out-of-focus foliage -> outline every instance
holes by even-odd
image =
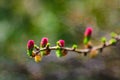
[[[60,39],[64,39],[66,42],[66,46],[72,47],[73,44],[77,44],[81,49],[81,46],[79,45],[83,45],[83,34],[86,27],[87,26],[92,26],[94,29],[94,31],[92,39],[94,43],[92,44],[96,44],[100,43],[100,37],[104,36],[108,39],[111,37],[108,37],[110,32],[115,32],[120,33],[120,0],[0,0],[0,80],[48,80],[46,79],[53,80],[120,80],[120,62],[119,64],[120,57],[120,53],[119,55],[120,49],[120,44],[116,45],[118,47],[116,48],[113,47],[105,49],[103,53],[98,57],[94,59],[89,59],[86,57],[84,57],[74,53],[71,53],[66,56],[62,58],[57,58],[53,55],[56,52],[52,52],[52,54],[44,58],[41,63],[36,63],[26,55],[26,44],[29,39],[34,39],[37,45],[38,44],[39,44],[40,39],[43,37],[48,37],[50,42],[52,46]]]

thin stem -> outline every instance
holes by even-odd
[[[106,42],[101,45],[96,46],[92,46],[92,48],[78,49],[71,48],[65,47],[61,47],[61,49],[69,51],[72,51],[78,53],[78,54],[83,53],[88,53],[92,50],[99,50],[100,52],[100,50],[110,46],[114,45],[114,44],[112,44],[108,41]],[[37,55],[38,53],[39,55],[40,51],[49,50],[47,49],[52,50],[57,50],[57,47],[55,46],[53,47],[47,47],[39,49],[37,47],[36,52]],[[120,41],[120,36],[114,37],[115,41],[116,40],[115,44],[117,43]]]

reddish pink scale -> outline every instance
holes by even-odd
[[[84,34],[86,37],[91,36],[93,30],[92,27],[87,27]]]
[[[29,40],[27,44],[28,51],[29,50],[34,48],[34,40]]]
[[[65,41],[63,40],[59,40],[59,43],[61,47],[64,47],[65,45]]]

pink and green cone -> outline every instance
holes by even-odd
[[[87,27],[84,34],[84,38],[83,42],[85,45],[88,44],[89,40],[90,41],[93,29],[91,28],[93,27]]]
[[[48,39],[49,38],[44,37],[43,39],[42,37],[40,44],[40,48],[45,48],[48,44],[49,46]],[[41,51],[41,55],[44,56],[50,54],[50,52],[48,51]]]
[[[34,47],[34,40],[29,40],[27,44],[27,54],[30,56],[32,56],[32,54]]]
[[[65,45],[65,41],[63,40],[59,40],[57,43],[57,45],[56,56],[59,57],[65,56],[67,53],[67,51],[65,50],[60,49],[60,47],[64,47]]]

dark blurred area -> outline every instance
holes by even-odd
[[[76,53],[71,52],[66,56],[61,58],[57,58],[54,53],[56,52],[52,51],[50,55],[44,57],[42,61],[39,63],[35,63],[33,59],[29,58],[26,53],[26,45],[28,40],[31,39],[35,40],[36,44],[39,45],[39,43],[42,37],[48,37],[52,47],[53,46],[55,45],[57,40],[62,39],[66,41],[66,47],[70,47],[74,44],[78,44],[79,48],[83,48],[83,35],[84,31],[87,26],[92,26],[94,29],[92,40],[92,41],[94,45],[98,45],[102,42],[100,42],[100,38],[104,36],[108,39],[110,39],[110,32],[115,32],[119,34],[120,34],[120,0],[64,0],[0,0],[0,80],[120,80],[120,43],[115,46],[114,46],[104,49],[103,53],[100,53],[96,58],[92,59],[91,59],[87,56],[85,57]]]

